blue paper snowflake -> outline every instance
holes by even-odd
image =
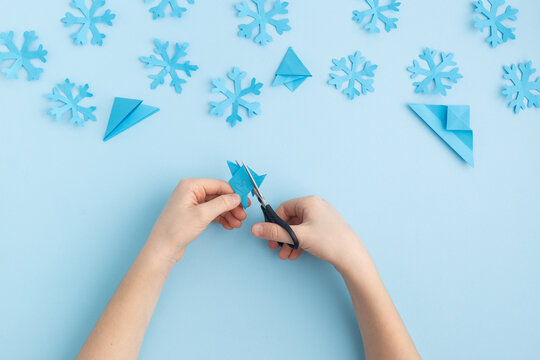
[[[429,68],[425,69],[420,66],[417,60],[413,60],[413,66],[406,68],[411,74],[411,79],[413,79],[420,75],[427,76],[422,82],[414,82],[413,84],[416,88],[415,92],[418,93],[430,94],[428,93],[447,95],[447,90],[451,89],[451,86],[442,82],[445,78],[448,82],[457,83],[457,80],[463,77],[459,72],[459,68],[455,67],[449,71],[442,71],[449,67],[455,66],[457,64],[453,60],[454,55],[452,53],[446,54],[443,52],[440,53],[441,60],[439,64],[435,64],[435,57],[438,51],[432,51],[427,47],[419,57],[425,61]],[[433,87],[429,86],[433,83]]]
[[[153,7],[149,10],[153,15],[153,19],[161,18],[165,17],[165,8],[170,4],[171,12],[171,17],[176,17],[181,18],[184,12],[188,11],[186,8],[179,6],[177,0],[160,0],[160,2],[157,6]],[[145,3],[151,3],[156,0],[144,0]],[[194,0],[185,0],[190,4],[194,4]]]
[[[89,87],[88,84],[78,87],[78,95],[74,97],[73,91],[75,84],[66,79],[64,83],[58,84],[53,90],[52,94],[46,94],[47,98],[52,102],[58,102],[62,104],[61,106],[52,106],[48,114],[55,117],[56,121],[59,122],[67,112],[71,115],[70,120],[70,124],[76,124],[82,127],[87,120],[97,121],[93,112],[97,107],[85,107],[78,105],[82,100],[93,96],[94,95],[88,92]]]
[[[329,85],[333,85],[337,89],[341,89],[344,83],[348,81],[348,85],[342,92],[352,100],[355,96],[364,95],[368,92],[374,92],[373,83],[373,79],[369,79],[374,77],[374,71],[378,66],[369,61],[365,62],[366,58],[362,56],[361,52],[357,51],[355,54],[348,57],[351,65],[349,70],[347,63],[347,58],[335,59],[332,60],[334,65],[330,70],[337,71],[341,71],[346,74],[342,76],[334,73],[329,74],[331,78],[328,82]],[[355,86],[357,81],[361,87],[361,93]],[[362,62],[364,65],[362,70],[358,69]]]
[[[533,69],[531,61],[525,63],[513,64],[509,66],[504,66],[504,78],[511,81],[512,85],[505,85],[503,93],[507,98],[509,100],[513,100],[507,105],[513,108],[516,114],[521,110],[535,106],[536,107],[540,107],[540,77],[533,81],[532,82],[531,77],[537,70]],[[521,74],[521,78],[518,72],[518,69]]]
[[[250,118],[261,113],[260,103],[256,102],[250,103],[243,99],[243,97],[249,94],[260,95],[263,84],[261,83],[257,83],[255,78],[252,79],[249,87],[242,89],[242,80],[248,75],[235,66],[232,71],[227,74],[228,78],[233,81],[234,87],[234,93],[226,89],[225,78],[216,79],[212,81],[213,87],[212,92],[225,95],[226,99],[220,103],[216,102],[210,102],[211,107],[210,114],[222,117],[226,109],[230,106],[232,106],[232,113],[226,120],[232,127],[236,125],[237,121],[241,123],[242,119],[238,113],[239,107],[243,107],[247,110],[249,119]]]
[[[91,32],[92,36],[91,44],[102,46],[105,35],[99,32],[96,26],[98,24],[104,24],[112,26],[112,20],[117,16],[111,13],[111,10],[107,9],[104,14],[96,17],[96,11],[105,5],[105,0],[91,0],[92,4],[89,9],[85,3],[85,0],[72,0],[70,6],[75,9],[80,11],[83,17],[75,17],[72,13],[68,12],[65,17],[61,20],[65,25],[67,27],[74,25],[81,25],[79,31],[71,35],[74,41],[75,45],[86,45],[88,32],[89,30]]]
[[[187,42],[182,44],[176,43],[175,46],[175,51],[172,57],[169,57],[168,52],[169,42],[162,43],[159,39],[154,39],[155,47],[154,52],[162,58],[158,59],[154,54],[149,57],[140,57],[141,61],[146,64],[146,68],[159,67],[163,69],[157,74],[148,76],[149,78],[154,80],[151,84],[151,89],[155,89],[159,85],[164,84],[166,75],[169,74],[171,78],[170,86],[175,88],[176,93],[180,94],[182,91],[182,84],[186,83],[186,81],[178,76],[177,71],[182,71],[189,77],[191,77],[191,72],[199,69],[199,67],[195,65],[191,65],[189,60],[183,63],[178,63],[179,59],[187,55],[186,49],[190,46]]]
[[[396,18],[390,18],[384,15],[383,12],[390,11],[399,12],[399,6],[402,4],[396,0],[392,0],[388,5],[380,6],[379,4],[379,0],[364,0],[370,7],[372,9],[360,12],[361,11],[353,11],[354,16],[352,20],[358,23],[358,24],[362,23],[365,18],[371,16],[371,18],[364,28],[370,33],[379,33],[380,31],[377,25],[378,20],[384,23],[385,31],[388,32],[392,29],[397,28],[396,22],[399,20]]]
[[[17,79],[19,70],[23,67],[26,71],[28,76],[27,79],[30,81],[39,79],[40,75],[43,71],[43,69],[35,67],[30,61],[34,59],[38,59],[45,64],[47,52],[44,50],[42,45],[39,45],[38,49],[34,50],[28,50],[33,42],[38,39],[34,31],[30,31],[24,32],[24,42],[20,50],[16,46],[13,41],[14,34],[12,31],[8,33],[0,33],[0,44],[5,46],[8,50],[8,52],[0,52],[0,66],[3,61],[13,61],[10,67],[4,68],[1,69],[8,79]]]
[[[516,21],[518,10],[508,5],[504,13],[497,15],[498,8],[504,4],[506,0],[488,0],[491,6],[489,12],[484,5],[483,0],[474,1],[475,12],[483,15],[484,19],[480,17],[475,17],[475,22],[474,26],[483,32],[484,28],[489,27],[490,34],[486,41],[494,48],[503,43],[511,39],[515,39],[514,28],[508,28],[501,23],[505,20],[509,20]],[[501,35],[499,38],[499,32]]]
[[[285,31],[291,30],[291,28],[288,24],[289,20],[287,19],[276,20],[274,17],[279,14],[288,14],[287,6],[290,3],[286,2],[281,2],[281,0],[275,0],[273,7],[270,11],[266,12],[265,7],[266,0],[250,0],[256,4],[256,11],[251,10],[247,0],[244,0],[243,2],[236,5],[237,13],[238,17],[250,17],[254,19],[250,24],[245,24],[239,25],[238,37],[251,38],[253,32],[258,26],[259,32],[257,36],[255,36],[254,41],[263,46],[272,41],[272,37],[266,32],[267,25],[272,25],[276,31],[280,36]]]

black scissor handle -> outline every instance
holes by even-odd
[[[276,224],[283,228],[289,235],[293,241],[294,245],[288,244],[291,248],[295,250],[299,248],[299,242],[294,232],[290,226],[284,220],[279,217],[270,205],[265,206],[261,205],[265,220],[265,222],[272,223]],[[284,244],[279,243],[281,247]]]

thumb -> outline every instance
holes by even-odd
[[[270,223],[256,223],[252,228],[252,234],[256,237],[263,239],[294,245],[294,244],[289,234],[280,226],[276,224]],[[300,225],[291,225],[292,230],[294,231],[297,236],[300,243],[302,242],[302,229]]]
[[[241,202],[241,197],[237,194],[228,194],[219,196],[207,202],[200,205],[199,206],[204,218],[209,222],[213,220],[220,215],[224,213],[232,210],[239,206]]]

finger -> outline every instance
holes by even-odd
[[[279,248],[279,246],[278,242],[274,241],[268,241],[268,246],[271,250],[275,250]]]
[[[256,223],[252,228],[252,232],[254,236],[260,238],[268,240],[272,240],[278,242],[290,244],[294,244],[289,234],[280,226],[276,224],[270,223]],[[294,225],[290,227],[296,235],[300,242],[301,236],[301,226]]]
[[[215,222],[223,226],[223,228],[228,229],[226,230],[231,230],[233,229],[231,225],[228,222],[228,221],[221,216],[219,216],[215,219],[214,220]]]
[[[283,245],[278,255],[280,259],[285,260],[289,257],[293,249],[290,247],[286,245]]]
[[[280,205],[276,210],[276,212],[281,218],[287,222],[292,218],[296,218],[303,219],[303,211],[304,209],[303,204],[306,198],[298,198],[296,199],[288,200]]]
[[[223,216],[227,221],[231,227],[232,226],[234,228],[240,228],[242,225],[241,221],[240,221],[233,216],[231,212],[226,212],[228,213],[223,214]]]
[[[237,220],[242,221],[246,219],[247,217],[247,215],[245,211],[242,206],[239,206],[237,207],[231,211],[232,214]]]
[[[204,190],[204,195],[214,195],[231,194],[234,192],[230,184],[224,180],[216,179],[192,179],[192,186],[196,189],[200,189]]]
[[[301,249],[295,249],[297,250],[292,250],[292,251],[288,258],[292,261],[296,260],[302,254],[303,250]]]
[[[234,194],[222,195],[214,199],[202,204],[198,205],[202,216],[209,222],[219,216],[235,208],[239,205],[241,200],[239,195],[232,193]]]

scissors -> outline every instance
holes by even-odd
[[[299,242],[294,232],[290,226],[284,220],[280,218],[271,206],[266,202],[259,189],[249,169],[242,160],[242,165],[246,171],[250,179],[253,186],[253,192],[261,205],[261,208],[264,215],[265,222],[276,224],[285,230],[289,235],[293,241],[294,245],[288,244],[291,248],[296,250],[299,246]],[[282,246],[283,242],[278,245]]]

